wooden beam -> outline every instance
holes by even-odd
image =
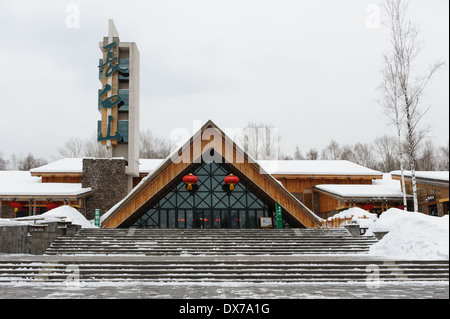
[[[364,180],[383,179],[383,175],[330,175],[310,174],[272,174],[272,176],[278,179],[291,179],[289,180],[296,179],[328,179],[343,180],[347,179],[356,180]]]

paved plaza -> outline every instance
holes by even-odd
[[[58,299],[185,299],[323,299],[327,298],[338,299],[449,299],[449,283],[381,283],[378,288],[368,287],[364,284],[340,283],[303,283],[289,284],[281,283],[276,285],[272,284],[231,284],[165,283],[127,283],[94,285],[80,283],[80,287],[68,287],[64,284],[51,284],[39,283],[34,285],[28,284],[6,284],[0,285],[0,299],[41,299],[45,298]]]

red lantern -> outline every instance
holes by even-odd
[[[19,209],[23,208],[23,204],[19,202],[11,202],[11,207],[15,209]]]
[[[224,181],[225,183],[226,184],[230,186],[230,190],[233,191],[235,187],[234,186],[238,184],[240,180],[239,179],[238,177],[232,174],[228,175],[230,176],[225,177]]]
[[[188,191],[192,191],[193,187],[194,184],[195,186],[198,182],[198,178],[194,175],[191,172],[190,174],[183,177],[183,181],[186,185],[187,183],[187,189]]]
[[[48,203],[47,203],[46,207],[48,211],[49,211],[58,207],[58,204],[50,202]]]
[[[18,209],[21,209],[23,208],[23,204],[19,202],[11,202],[11,207],[14,208],[14,213],[16,213],[20,210]]]
[[[370,204],[369,204],[362,206],[362,209],[369,211],[373,210],[374,209],[374,205]]]

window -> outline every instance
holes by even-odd
[[[259,218],[271,216],[274,208],[263,200],[251,187],[241,180],[232,192],[228,191],[224,183],[224,178],[232,173],[224,164],[210,163],[202,163],[191,172],[199,178],[198,189],[194,192],[187,191],[186,186],[180,177],[176,185],[162,196],[152,205],[135,221],[131,227],[138,228],[253,228],[259,227]]]

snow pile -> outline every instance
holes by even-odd
[[[430,216],[420,213],[407,212],[395,208],[391,208],[382,214],[377,222],[374,223],[368,230],[367,234],[372,234],[379,231],[388,231],[389,233],[381,240],[370,248],[369,254],[373,256],[390,257],[398,259],[415,259],[422,260],[449,259],[449,219],[448,215],[444,217],[436,217]]]
[[[45,213],[39,216],[46,218],[44,219],[47,221],[51,219],[55,220],[59,220],[63,219],[63,220],[72,222],[72,224],[79,225],[83,228],[98,228],[92,225],[78,210],[69,206],[62,206]]]
[[[1,219],[0,217],[0,227],[7,226],[19,226],[31,224],[29,222],[15,221],[17,220],[11,219]]]
[[[352,222],[359,224],[362,228],[369,228],[369,226],[373,224],[378,218],[376,214],[373,214],[369,212],[358,207],[354,207],[347,210],[341,211],[341,212],[330,217],[327,220],[331,222],[332,220],[337,219],[351,219],[351,223]]]
[[[71,224],[79,225],[83,228],[98,228],[92,225],[79,211],[72,207],[68,206],[61,206],[43,214],[36,216],[25,217],[17,219],[0,219],[0,226],[10,226],[19,225],[34,224],[38,217],[37,223],[55,222],[62,221],[67,221],[73,223]]]

